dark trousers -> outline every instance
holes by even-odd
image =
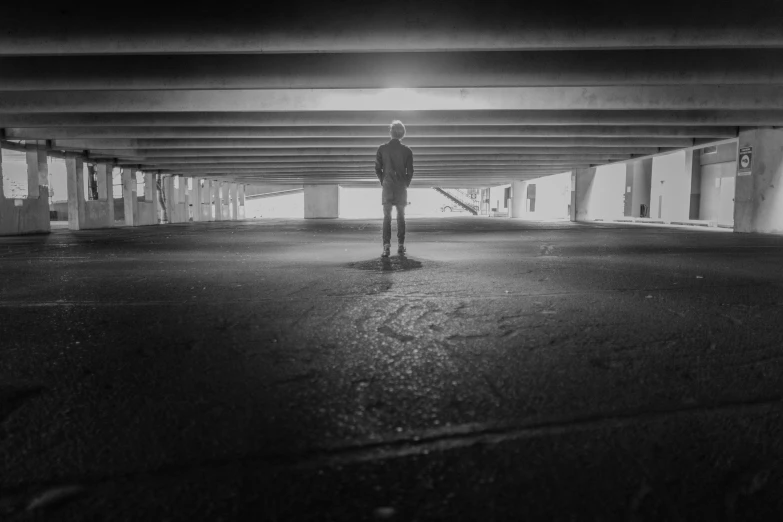
[[[405,205],[384,204],[383,207],[384,216],[383,225],[383,244],[386,245],[391,243],[391,221],[392,207],[396,207],[397,211],[397,232],[398,244],[403,244],[405,239]]]

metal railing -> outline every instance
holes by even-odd
[[[466,191],[459,189],[446,189],[438,187],[432,187],[437,191],[446,197],[451,201],[474,215],[478,215],[479,202],[477,193],[472,194]]]

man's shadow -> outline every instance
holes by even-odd
[[[368,260],[349,264],[348,267],[364,270],[387,272],[413,270],[423,268],[422,262],[410,258],[403,254],[394,256],[375,258]]]
[[[381,271],[402,271],[422,268],[422,262],[408,258],[406,254],[400,254],[396,256],[381,257]]]

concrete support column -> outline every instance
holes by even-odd
[[[221,182],[221,194],[223,199],[222,206],[222,220],[230,220],[230,199],[229,195],[230,183],[226,182]]]
[[[106,227],[114,227],[114,209],[113,186],[113,169],[111,165],[103,164],[97,164],[96,169],[98,192],[98,201],[105,202],[105,205],[96,205],[95,211],[97,219],[102,220]]]
[[[28,195],[29,203],[33,203],[34,198],[38,200],[35,204],[35,208],[30,210],[35,215],[34,223],[30,223],[35,232],[43,232],[50,231],[49,204],[49,178],[47,156],[46,150],[42,146],[32,150],[27,150],[26,157],[28,176]]]
[[[239,200],[238,207],[238,219],[245,219],[246,188],[246,184],[240,184],[238,190],[238,196]]]
[[[583,168],[574,170],[576,187],[575,194],[575,221],[592,221],[594,218],[595,209],[591,208],[590,203],[593,185],[595,181],[596,168]]]
[[[512,196],[509,210],[510,210],[510,218],[522,218],[526,216],[526,206],[527,182],[523,181],[513,181],[511,192]]]
[[[36,150],[26,152],[26,161],[28,184],[28,192],[27,197],[20,199],[6,199],[3,189],[3,153],[0,149],[0,235],[14,235],[45,232],[50,231],[48,191],[48,174],[46,160],[46,151]]]
[[[196,222],[200,221],[201,192],[200,179],[196,177],[191,177],[191,187],[188,196],[188,202],[190,210],[190,214],[192,221]]]
[[[183,176],[179,176],[178,202],[179,208],[179,216],[180,222],[189,222],[189,212],[188,189],[188,177]]]
[[[222,204],[223,206],[221,191],[221,183],[217,181],[212,181],[213,193],[213,200],[214,204],[213,219],[215,221],[222,221]]]
[[[233,221],[239,219],[238,216],[239,207],[238,200],[238,196],[237,183],[229,183],[229,190],[231,205],[231,217]]]
[[[571,183],[570,203],[569,208],[569,217],[572,222],[576,221],[576,175],[575,171],[571,171],[570,175]]]
[[[734,232],[753,232],[783,235],[783,129],[758,128],[740,132],[738,143],[737,177],[736,177],[734,213]],[[747,147],[750,147],[750,164],[746,167],[743,163],[743,156],[747,159]]]
[[[196,219],[194,212],[195,204],[198,200],[193,197],[196,192],[196,178],[191,176],[186,178],[185,179],[185,221],[195,221]]]
[[[625,211],[624,215],[628,217],[649,217],[652,182],[652,158],[633,161],[626,162],[626,188]],[[644,216],[642,210],[642,205],[644,205]]]
[[[158,224],[159,217],[158,214],[158,193],[156,183],[156,175],[152,173],[147,172],[143,173],[144,179],[144,202],[137,202],[138,210],[136,215],[138,219],[137,226],[142,226]]]
[[[330,218],[339,218],[339,185],[304,185],[304,217],[307,219]]]
[[[138,222],[138,209],[137,188],[135,176],[135,169],[126,167],[122,171],[121,175],[125,222],[125,226],[137,226]]]
[[[70,230],[80,230],[85,221],[85,200],[84,177],[84,167],[82,159],[77,157],[69,157],[65,159],[66,166],[68,203],[68,226]]]
[[[693,220],[698,220],[700,212],[701,192],[701,175],[700,154],[700,150],[686,150],[685,167],[686,175],[690,178],[689,203],[689,208],[688,219]]]
[[[160,180],[160,189],[163,193],[158,195],[158,199],[160,206],[159,210],[160,224],[173,223],[173,203],[172,198],[174,197],[173,182],[174,180],[173,176],[166,175],[166,176],[158,174],[157,178]]]
[[[38,199],[40,196],[39,190],[40,180],[39,176],[38,151],[37,149],[33,150],[28,150],[26,153],[27,177],[28,199]],[[48,170],[46,165],[43,167]]]
[[[166,182],[167,192],[166,196],[168,207],[169,223],[176,223],[180,221],[178,210],[180,199],[179,189],[181,180],[175,175],[165,177]]]
[[[187,191],[187,177],[176,175],[170,177],[170,223],[178,223],[187,222],[189,218]]]
[[[212,203],[213,195],[212,180],[204,180],[204,185],[202,189],[201,214],[203,221],[213,221],[212,212]]]

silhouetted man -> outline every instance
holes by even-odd
[[[382,193],[382,202],[384,215],[383,228],[383,250],[382,257],[388,257],[390,253],[391,229],[391,218],[392,206],[397,208],[397,225],[398,253],[402,255],[405,251],[405,207],[407,203],[407,189],[413,177],[413,157],[411,149],[400,142],[405,134],[405,128],[401,121],[395,119],[390,126],[390,132],[391,140],[379,147],[376,155],[375,170],[383,188]]]

